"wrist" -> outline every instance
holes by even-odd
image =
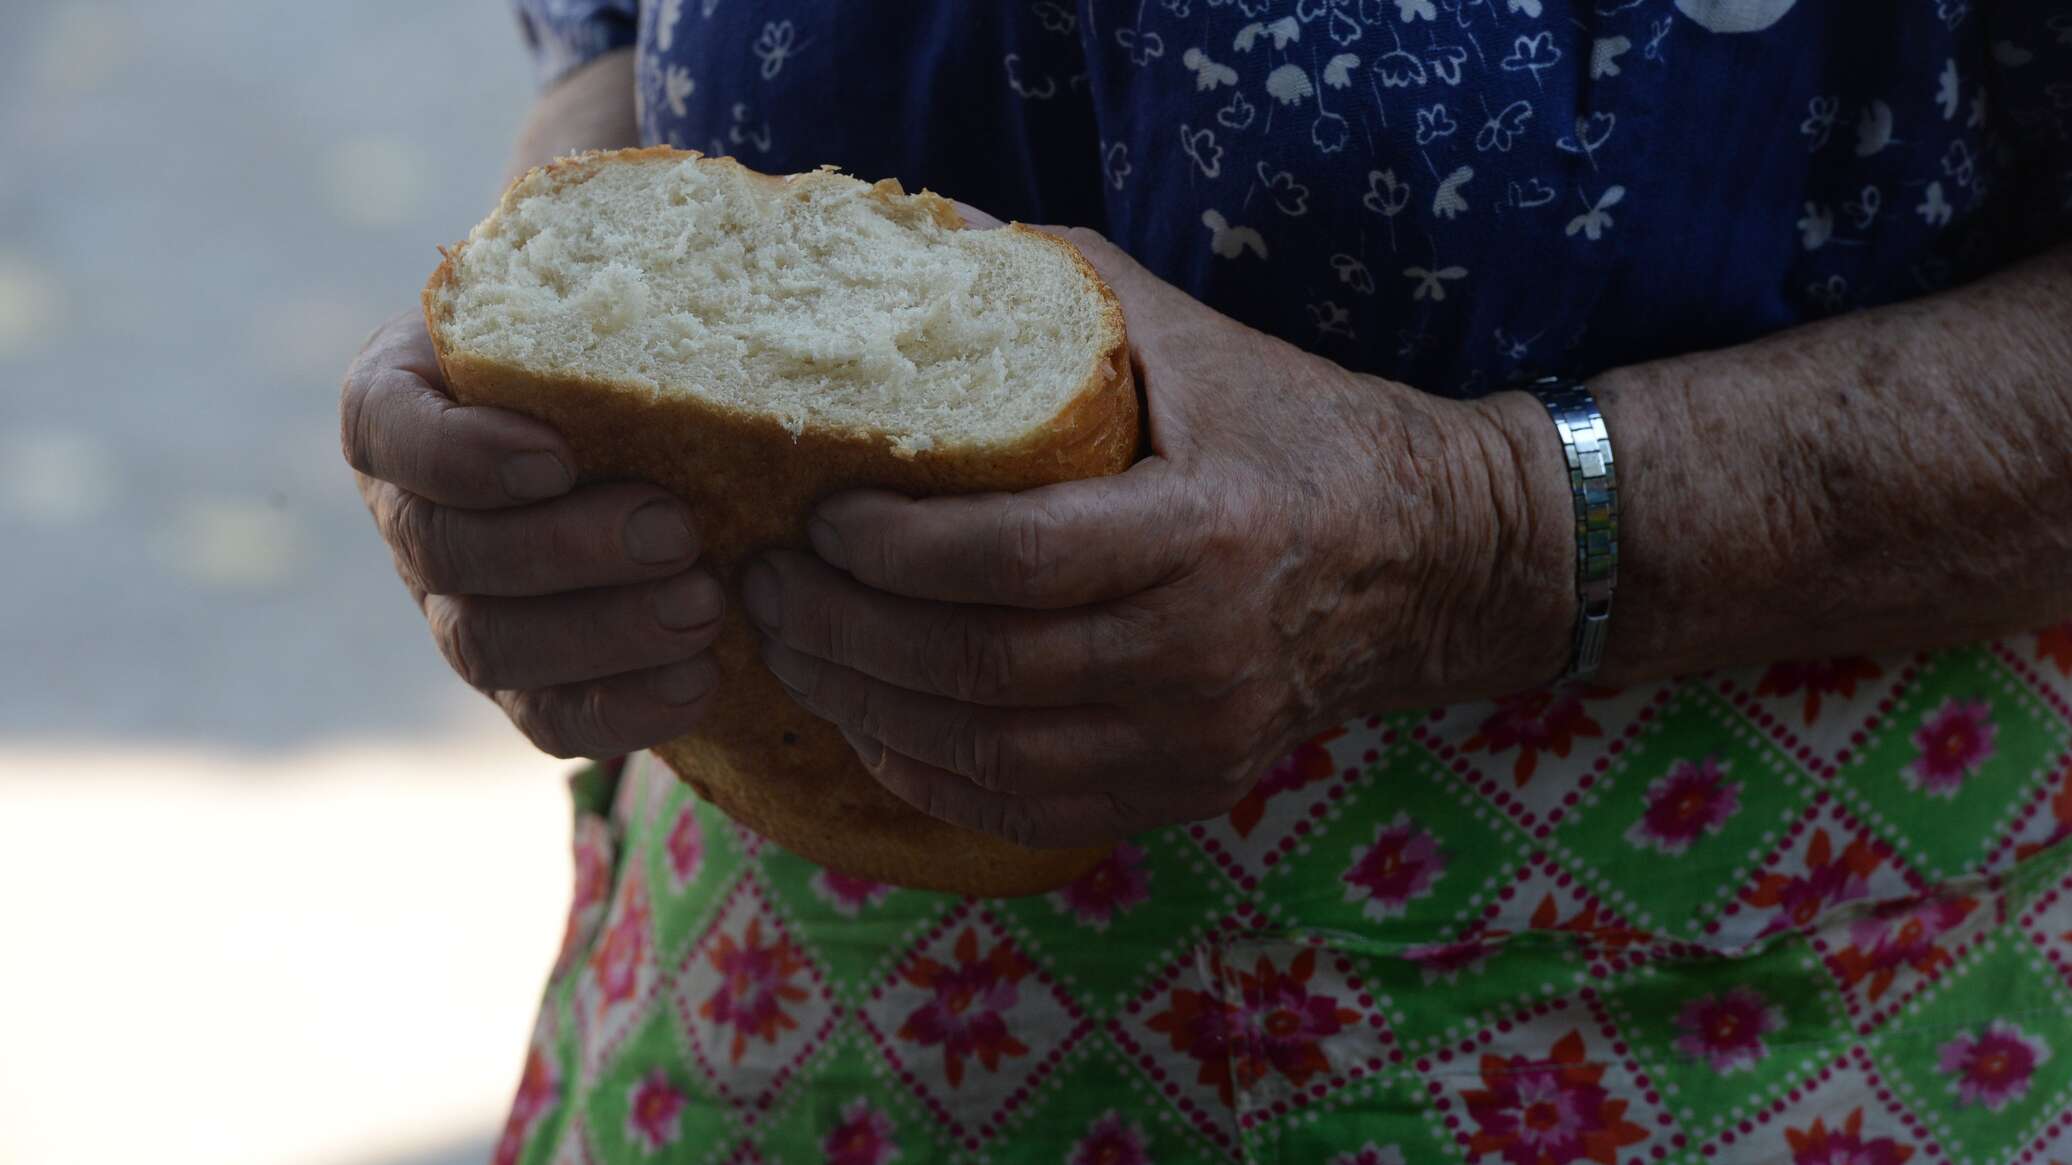
[[[1464,404],[1474,438],[1460,462],[1489,516],[1482,590],[1493,661],[1484,696],[1531,689],[1558,680],[1570,665],[1579,610],[1574,498],[1560,439],[1543,404],[1529,391],[1505,391]]]
[[[1570,660],[1578,608],[1573,507],[1561,445],[1543,406],[1529,393],[1513,392],[1468,403],[1438,397],[1365,377],[1356,396],[1380,440],[1342,461],[1362,475],[1341,496],[1346,504],[1316,511],[1325,524],[1297,537],[1302,544],[1330,548],[1333,558],[1320,575],[1341,582],[1321,597],[1304,592],[1301,610],[1287,614],[1286,626],[1311,626],[1305,617],[1325,612],[1321,658],[1303,660],[1319,700],[1310,719],[1322,724],[1387,710],[1488,699],[1545,685],[1561,677]]]

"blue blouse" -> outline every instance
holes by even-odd
[[[1473,395],[1530,374],[1596,369],[1742,341],[1824,315],[1919,296],[1968,280],[2072,234],[2072,0],[986,0],[518,0],[520,19],[545,83],[604,51],[637,45],[637,96],[644,139],[735,156],[756,169],[785,173],[831,162],[865,179],[893,176],[1013,219],[1096,227],[1161,275],[1232,317],[1345,364],[1449,395]]]

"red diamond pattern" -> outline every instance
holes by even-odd
[[[804,946],[797,941],[754,878],[742,878],[735,885],[674,976],[670,991],[676,1023],[694,1064],[712,1088],[752,1125],[768,1112],[801,1067],[827,1039],[841,1014],[824,975]]]
[[[976,1151],[1001,1132],[1006,1121],[1040,1091],[1068,1052],[1092,1029],[1092,1022],[1048,972],[1022,951],[999,919],[966,903],[934,922],[887,979],[874,988],[858,1012],[863,1030],[897,1077],[968,1151]]]

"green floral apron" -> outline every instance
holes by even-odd
[[[575,776],[575,899],[497,1162],[647,1161],[1136,1165],[1143,1162],[1480,1163],[1775,1162],[1858,1165],[2072,1161],[2072,622],[2038,634],[1928,655],[1776,665],[1621,690],[1550,694],[1352,721],[1303,744],[1226,817],[1137,837],[1081,882],[1040,898],[981,900],[884,887],[817,867],[735,826],[644,753]]]

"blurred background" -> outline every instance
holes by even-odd
[[[485,1161],[511,1090],[569,890],[563,764],[531,752],[489,704],[450,677],[374,535],[337,449],[337,382],[360,341],[386,315],[412,308],[441,243],[459,238],[488,208],[533,84],[505,0],[382,0],[282,5],[246,0],[0,0],[0,1163],[443,1165]]]

